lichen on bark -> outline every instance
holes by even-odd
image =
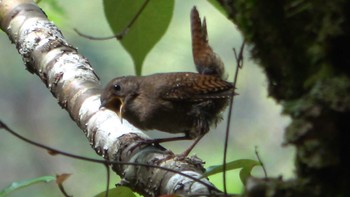
[[[282,1],[278,0],[265,1],[249,0],[232,0],[222,1],[230,17],[242,32],[246,40],[251,46],[252,56],[264,70],[269,81],[268,94],[283,106],[283,113],[291,117],[292,121],[286,130],[285,137],[286,144],[294,145],[297,149],[296,160],[296,179],[289,181],[276,180],[279,184],[270,184],[264,181],[263,186],[264,190],[259,190],[267,196],[315,196],[321,195],[326,196],[344,196],[350,192],[347,185],[349,174],[349,163],[346,158],[350,155],[350,152],[347,147],[349,136],[350,126],[348,118],[350,114],[350,30],[350,2],[346,0],[325,1],[289,0]],[[287,188],[285,195],[277,192],[283,188]],[[275,190],[271,191],[272,185]]]

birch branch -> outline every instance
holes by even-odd
[[[15,45],[25,64],[28,71],[38,75],[56,99],[61,107],[67,110],[71,117],[83,131],[95,152],[105,158],[107,163],[112,164],[112,168],[122,179],[120,185],[129,186],[135,191],[146,196],[156,196],[173,193],[180,194],[195,194],[212,195],[218,191],[207,179],[195,180],[180,174],[152,167],[124,165],[119,166],[117,162],[132,162],[159,166],[182,172],[195,178],[200,178],[204,170],[201,159],[192,157],[182,161],[175,161],[173,153],[160,146],[143,145],[135,147],[140,141],[150,138],[148,136],[124,120],[123,124],[114,112],[107,110],[99,110],[101,86],[98,77],[86,58],[79,54],[77,50],[66,41],[58,28],[48,20],[45,14],[32,0],[0,0],[0,18],[1,28]]]

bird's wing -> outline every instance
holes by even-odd
[[[187,74],[178,75],[174,74],[169,76],[167,87],[162,93],[161,98],[169,100],[175,100],[182,101],[180,100],[193,101],[198,101],[210,99],[223,98],[228,98],[234,93],[234,89],[233,84],[214,76],[197,74],[198,73],[185,73]]]

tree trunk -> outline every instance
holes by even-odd
[[[350,2],[346,0],[324,1],[282,1],[278,0],[268,1],[256,1],[237,0],[233,1],[220,1],[229,13],[229,17],[235,22],[243,33],[246,40],[252,47],[253,58],[258,61],[265,71],[269,81],[269,94],[283,106],[285,114],[289,115],[292,120],[285,133],[285,143],[295,146],[297,151],[295,160],[297,177],[293,180],[285,181],[277,179],[273,180],[251,180],[246,192],[246,196],[349,196],[350,192],[349,183],[349,161],[350,150],[348,146],[350,131],[349,117],[350,113],[350,48]]]

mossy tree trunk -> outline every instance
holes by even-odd
[[[283,106],[285,114],[291,116],[292,120],[285,133],[285,140],[287,144],[295,146],[297,151],[295,160],[296,166],[296,178],[290,181],[274,180],[256,180],[255,186],[247,190],[247,195],[252,196],[256,193],[260,196],[346,196],[350,193],[349,180],[350,174],[349,161],[350,151],[348,147],[350,136],[350,9],[350,1],[346,0],[323,1],[289,0],[254,1],[250,0],[237,0],[233,1],[220,1],[229,13],[229,18],[234,21],[242,32],[247,42],[252,46],[251,50],[254,58],[264,70],[269,82],[269,95]]]

